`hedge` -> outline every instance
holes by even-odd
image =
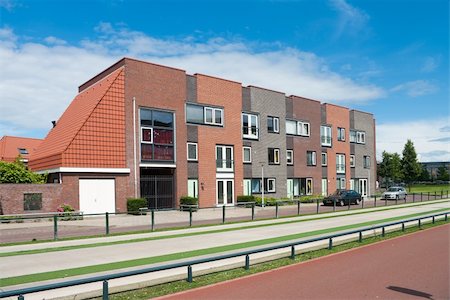
[[[134,215],[140,214],[140,213],[139,209],[147,207],[147,200],[144,198],[128,198],[127,201],[127,212],[130,214],[136,214]]]

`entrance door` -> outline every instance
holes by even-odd
[[[217,182],[216,186],[217,204],[218,206],[229,205],[233,205],[234,193],[234,180],[230,179],[218,179]]]
[[[115,211],[115,179],[79,179],[79,197],[80,211],[86,214],[97,213],[103,213],[107,212],[114,213]]]
[[[359,179],[359,191],[358,191],[361,195],[363,197],[367,197],[368,192],[367,194],[368,189],[367,184],[367,179]]]
[[[321,183],[322,187],[322,196],[326,196],[328,195],[327,178],[323,178]]]
[[[291,199],[294,197],[294,183],[293,179],[287,179],[287,196],[290,200]]]
[[[146,199],[147,201],[148,208],[152,209],[175,208],[175,204],[173,192],[174,188],[173,175],[141,175],[140,183],[141,193],[141,197]]]

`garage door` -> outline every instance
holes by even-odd
[[[80,211],[86,214],[92,213],[96,213],[115,212],[115,179],[80,179],[79,182]]]

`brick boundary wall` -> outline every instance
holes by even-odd
[[[57,208],[62,202],[62,184],[0,184],[0,207],[1,209],[0,214],[6,215],[15,214],[34,213],[55,212]],[[42,210],[24,211],[24,193],[42,193]]]

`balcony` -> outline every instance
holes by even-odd
[[[216,160],[216,171],[219,172],[234,172],[234,160]]]

